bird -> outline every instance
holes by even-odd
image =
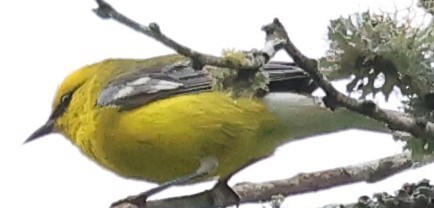
[[[58,88],[53,100],[52,111],[46,122],[26,139],[25,144],[52,133],[59,133],[65,137],[92,161],[122,177],[136,179],[160,184],[160,186],[147,192],[148,197],[172,185],[191,183],[218,178],[219,182],[226,183],[231,176],[245,166],[271,155],[277,147],[294,139],[327,133],[348,128],[359,128],[383,131],[384,125],[361,115],[344,109],[329,110],[320,99],[309,94],[317,87],[303,70],[290,63],[272,62],[264,66],[264,72],[269,77],[268,90],[256,93],[251,96],[243,95],[236,96],[224,90],[215,89],[213,84],[215,80],[206,71],[194,69],[189,58],[176,54],[172,54],[145,59],[108,59],[82,67],[68,75]]]

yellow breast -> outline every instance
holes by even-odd
[[[283,136],[275,118],[268,111],[261,101],[249,98],[234,99],[220,91],[178,96],[154,102],[145,106],[129,111],[119,111],[107,107],[96,110],[95,115],[88,117],[98,119],[89,123],[95,124],[95,134],[86,135],[82,134],[79,140],[92,142],[80,142],[79,146],[85,153],[94,158],[98,163],[122,176],[142,179],[154,182],[162,182],[193,173],[198,168],[201,159],[209,156],[217,158],[219,165],[214,175],[223,176],[227,175],[253,159],[264,156],[274,149],[273,138]]]

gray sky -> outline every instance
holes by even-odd
[[[0,38],[2,65],[0,82],[3,100],[0,110],[1,135],[0,144],[0,192],[3,207],[57,207],[58,203],[65,207],[107,207],[112,201],[143,191],[155,185],[139,181],[127,180],[102,169],[79,153],[68,141],[59,135],[51,135],[25,146],[21,145],[27,136],[44,122],[49,115],[52,97],[57,86],[68,73],[82,66],[110,57],[144,58],[173,52],[153,40],[143,36],[113,22],[100,20],[90,10],[96,6],[92,0],[39,0],[35,1],[15,1],[1,2],[0,10],[2,30]],[[364,11],[368,6],[373,10],[393,10],[393,0],[332,0],[290,1],[286,0],[254,1],[195,1],[191,0],[169,1],[112,0],[111,2],[118,10],[143,23],[158,22],[162,31],[176,40],[199,51],[219,55],[222,50],[232,48],[248,50],[262,47],[264,35],[260,30],[261,25],[271,22],[274,17],[278,17],[286,27],[292,39],[301,50],[311,57],[319,57],[324,54],[327,45],[325,41],[326,28],[329,19],[359,11]],[[243,181],[262,181],[288,177],[301,172],[307,172],[357,163],[399,153],[403,145],[394,141],[390,135],[353,130],[319,137],[282,146],[273,157],[252,166],[234,177],[230,184]],[[291,197],[284,202],[287,207],[315,207],[330,203],[353,202],[361,195],[370,195],[375,192],[397,190],[402,183],[434,176],[434,169],[430,166],[401,174],[375,184],[358,184],[315,193]],[[211,187],[211,182],[190,187],[176,187],[155,197],[157,198],[192,193]],[[380,97],[375,100],[388,108],[394,108],[399,97],[394,97],[387,105]],[[394,0],[399,9],[410,4],[410,0]],[[289,60],[282,52],[276,58],[280,60]],[[337,83],[342,90],[344,83]]]

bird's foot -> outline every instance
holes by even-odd
[[[220,207],[224,206],[226,204],[232,204],[236,206],[238,208],[240,204],[240,196],[228,185],[226,180],[224,180],[218,182],[211,191],[213,194],[214,205],[216,205]]]

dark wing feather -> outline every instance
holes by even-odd
[[[268,74],[270,82],[268,86],[270,92],[293,92],[305,94],[310,94],[319,87],[301,68],[297,67],[295,63],[285,62],[271,61],[263,67]]]

